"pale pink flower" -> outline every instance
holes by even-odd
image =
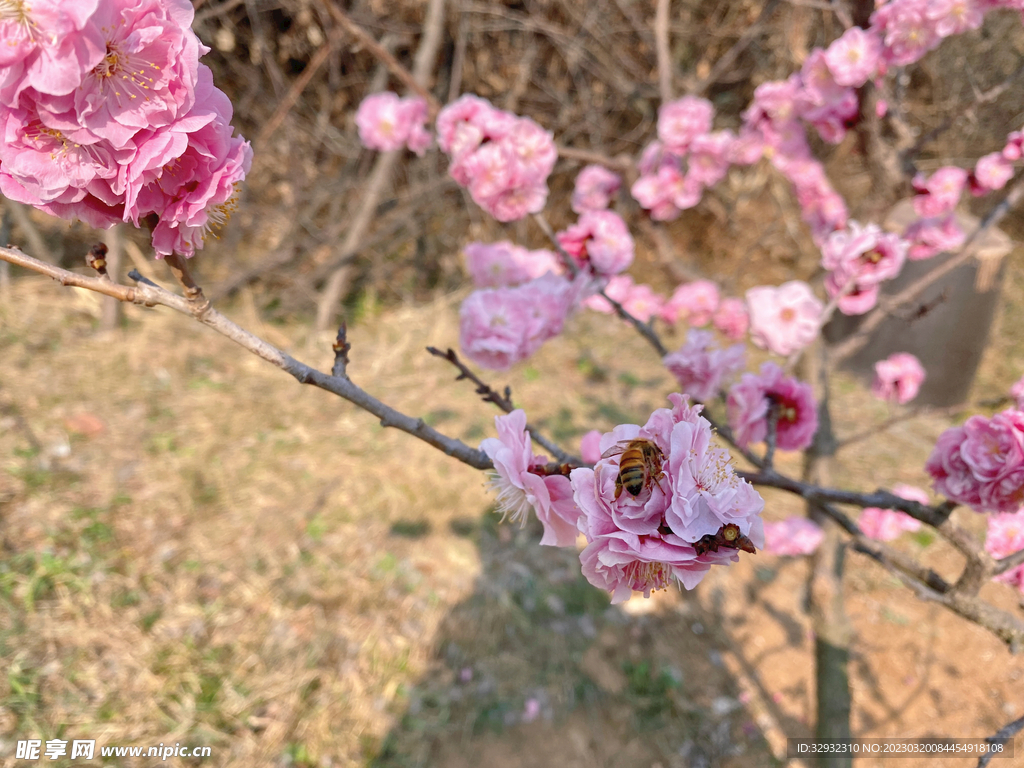
[[[966,239],[966,234],[959,225],[954,214],[950,214],[940,218],[925,218],[917,220],[908,227],[903,236],[910,245],[906,257],[911,260],[921,260],[930,258],[940,253],[952,251],[962,246]]]
[[[863,509],[858,521],[858,525],[863,533],[870,538],[882,541],[893,541],[905,532],[915,532],[921,529],[921,522],[903,512],[897,510],[868,507]],[[894,495],[926,505],[931,504],[927,493],[921,489],[903,484],[897,484],[893,489]]]
[[[913,201],[915,210],[920,217],[938,217],[952,212],[959,201],[968,179],[968,172],[955,166],[945,166],[938,169],[929,178],[919,173],[912,182],[918,194]]]
[[[98,0],[84,0],[73,2],[65,0],[8,0],[0,11],[0,101],[4,106],[17,107],[22,91],[33,90],[38,94],[65,96],[73,92],[81,83],[83,76],[102,61],[105,52],[103,38],[97,26],[90,21],[98,6]]]
[[[589,264],[596,274],[612,276],[622,272],[632,263],[634,256],[634,242],[626,224],[617,213],[606,211],[586,211],[579,218],[578,222],[557,235],[557,239],[564,250],[579,261],[581,265]]]
[[[914,63],[939,44],[941,38],[937,32],[935,22],[927,17],[929,0],[892,0],[875,11],[871,18],[872,28],[882,34],[884,39],[883,58],[889,63],[896,66],[904,66]]]
[[[599,165],[588,165],[582,169],[576,178],[574,190],[571,201],[572,210],[578,214],[591,210],[603,210],[608,208],[612,198],[618,191],[621,185],[621,176]]]
[[[980,196],[994,190],[1002,189],[1014,173],[1014,168],[1011,162],[1005,159],[1002,152],[993,152],[982,157],[978,160],[969,181],[972,194]]]
[[[810,555],[819,547],[824,538],[824,532],[817,524],[805,517],[794,516],[782,521],[768,521],[764,522],[765,544],[765,551],[778,555],[787,556]]]
[[[680,320],[687,322],[691,327],[700,327],[709,323],[720,305],[720,296],[717,285],[713,282],[708,280],[696,280],[678,286],[663,308],[662,317],[667,323],[672,324]]]
[[[471,242],[463,248],[468,270],[476,287],[482,288],[512,286],[527,282],[546,273],[562,274],[563,270],[560,261],[553,252],[544,249],[530,250],[507,241],[501,241],[493,243]]]
[[[1001,152],[1002,156],[1009,162],[1013,162],[1020,159],[1024,153],[1024,132],[1019,131],[1015,131],[1008,134],[1007,142]]]
[[[504,370],[533,354],[545,341],[558,335],[578,296],[578,287],[561,276],[546,274],[514,288],[487,289],[475,291],[464,301],[460,310],[460,346],[468,358],[478,365],[493,370]]]
[[[939,437],[935,447],[924,467],[933,480],[933,486],[936,492],[956,502],[967,504],[977,509],[980,504],[980,485],[961,455],[961,448],[965,435],[964,427],[953,427],[943,432]]]
[[[368,148],[383,151],[395,151],[405,146],[412,124],[406,120],[406,114],[402,107],[402,99],[394,92],[382,92],[368,95],[360,104],[355,117],[361,143]]]
[[[725,298],[721,302],[712,319],[714,327],[731,340],[739,340],[745,337],[749,324],[749,318],[745,302],[737,298]]]
[[[664,146],[675,152],[686,152],[695,138],[711,131],[714,115],[714,108],[709,100],[693,96],[687,96],[677,100],[664,104],[659,108],[657,129],[658,137]]]
[[[985,0],[929,0],[926,15],[935,25],[936,34],[943,38],[979,28],[983,22]]]
[[[875,379],[872,386],[872,393],[880,399],[904,404],[915,398],[926,376],[926,372],[917,357],[909,353],[894,353],[884,360],[875,363]]]
[[[643,322],[649,322],[652,317],[659,315],[662,310],[665,300],[662,296],[656,293],[649,285],[643,284],[634,285],[622,303],[623,307],[629,314]]]
[[[541,476],[530,470],[545,464],[545,457],[533,455],[530,434],[526,429],[526,415],[522,409],[494,418],[500,437],[484,439],[479,447],[492,460],[495,470],[491,485],[498,493],[497,505],[503,516],[524,526],[532,510],[543,525],[544,533],[540,543],[546,546],[571,546],[576,540],[576,524],[579,514],[572,499],[572,491],[567,477],[560,475]]]
[[[1011,387],[1009,394],[1015,401],[1018,409],[1024,410],[1024,375]]]
[[[722,547],[698,554],[694,546],[702,537],[715,535],[724,525],[735,524],[755,549],[764,545],[760,514],[764,502],[750,484],[738,478],[729,463],[729,452],[712,444],[711,425],[681,395],[670,395],[674,408],[655,410],[645,426],[621,425],[601,437],[600,447],[604,455],[593,468],[574,469],[570,476],[575,501],[580,511],[578,526],[589,542],[581,554],[582,572],[589,582],[612,593],[613,604],[627,600],[635,590],[649,596],[651,592],[679,582],[687,589],[695,588],[712,565],[737,561],[738,550]],[[622,446],[635,438],[649,441],[661,449],[660,472],[635,495],[624,489],[615,497]]]
[[[693,138],[689,148],[687,178],[706,186],[713,186],[725,177],[730,166],[729,155],[736,139],[730,130],[712,133],[701,134]]]
[[[724,349],[719,347],[712,332],[691,329],[687,334],[686,343],[678,350],[665,356],[662,361],[668,370],[676,377],[684,393],[698,402],[706,402],[716,397],[726,382],[745,368],[745,346],[739,343]]]
[[[586,464],[595,464],[600,460],[601,456],[600,442],[602,434],[599,430],[591,430],[581,438],[581,457]]]
[[[779,366],[770,361],[762,364],[759,374],[747,373],[730,389],[727,401],[728,419],[737,444],[744,447],[765,440],[767,433],[769,408],[774,402],[778,415],[776,426],[776,446],[782,450],[800,450],[810,445],[818,427],[817,406],[811,385],[785,375]]]
[[[801,68],[800,77],[801,87],[796,96],[800,114],[812,109],[835,103],[842,99],[849,89],[838,83],[828,63],[828,58],[825,51],[821,49],[816,49],[808,55]],[[841,41],[837,40],[833,43],[834,47]]]
[[[627,274],[618,274],[609,279],[603,290],[607,297],[621,305],[626,301],[635,287],[632,277]],[[595,293],[582,300],[583,305],[592,310],[605,314],[615,314],[615,309],[602,295]]]
[[[749,313],[751,338],[756,345],[777,354],[787,356],[805,347],[812,342],[819,332],[820,318],[824,307],[822,303],[813,293],[809,285],[800,281],[790,281],[777,287],[762,286],[747,290],[746,301]]]
[[[990,515],[988,521],[985,548],[993,557],[1000,559],[1024,549],[1024,512],[1015,512]],[[995,577],[996,580],[1003,581],[1015,586],[1024,594],[1024,564]]]
[[[878,67],[882,49],[882,41],[875,32],[854,26],[849,29],[829,46],[824,55],[837,84],[858,88],[874,75]]]

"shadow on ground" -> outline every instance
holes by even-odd
[[[497,515],[488,511],[478,520],[465,518],[453,521],[453,532],[476,540],[483,567],[471,596],[455,606],[440,624],[429,669],[403,699],[407,703],[371,764],[377,768],[488,766],[494,768],[517,766],[757,766],[773,764],[766,742],[743,703],[716,647],[722,627],[694,598],[673,601],[672,610],[642,613],[653,606],[641,600],[627,604],[629,611],[609,605],[607,595],[591,587],[581,576],[576,551],[537,546],[540,529],[497,525]]]

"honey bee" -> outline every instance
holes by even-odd
[[[702,537],[693,545],[697,555],[703,555],[710,551],[717,552],[720,548],[741,550],[756,555],[756,549],[750,539],[746,536],[741,534],[738,526],[734,524],[728,524],[721,527],[716,534],[709,534]]]
[[[662,464],[665,458],[663,452],[653,441],[638,438],[628,441],[624,441],[611,448],[602,455],[602,459],[609,458],[621,454],[614,498],[618,500],[624,487],[635,498],[646,488],[651,488],[652,484],[656,484],[661,488],[659,480],[663,477]]]

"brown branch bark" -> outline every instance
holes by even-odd
[[[0,247],[0,259],[50,277],[64,285],[85,288],[122,301],[149,307],[164,306],[188,316],[211,328],[260,358],[291,375],[302,384],[308,384],[332,393],[371,413],[379,419],[382,426],[396,428],[420,439],[445,453],[476,469],[489,469],[493,466],[486,454],[433,429],[422,420],[402,413],[370,395],[352,382],[346,375],[338,376],[323,373],[299,361],[233,322],[203,301],[199,303],[168,291],[132,272],[140,281],[134,286],[126,286],[95,277],[86,277],[33,258],[15,249]]]

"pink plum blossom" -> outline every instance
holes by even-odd
[[[872,393],[880,399],[905,404],[915,398],[926,376],[926,372],[917,357],[909,353],[894,353],[884,360],[875,363],[875,379],[872,386]]]
[[[1024,512],[1017,511],[1010,513],[1002,513],[989,516],[985,546],[987,552],[996,558],[1001,559],[1024,549]],[[996,580],[1006,582],[1017,587],[1024,594],[1024,564],[997,576]]]
[[[657,316],[661,313],[665,301],[663,297],[655,292],[651,287],[645,284],[639,284],[633,286],[622,303],[623,307],[629,314],[643,322],[649,322],[651,318]]]
[[[943,38],[979,28],[983,22],[986,0],[930,0],[926,12],[928,19],[934,23],[936,35]]]
[[[721,302],[712,319],[714,327],[731,340],[739,340],[745,337],[749,324],[749,318],[745,302],[737,298],[725,298]]]
[[[941,38],[937,31],[935,22],[927,14],[929,0],[893,0],[875,10],[871,18],[872,29],[876,30],[884,36],[883,59],[894,66],[904,66],[914,63],[939,44]]]
[[[1016,403],[1017,408],[1024,410],[1024,376],[1022,376],[1011,388],[1009,393]]]
[[[824,54],[829,68],[838,85],[859,88],[873,76],[878,66],[882,48],[882,42],[875,32],[862,29],[858,27],[852,27],[829,46]]]
[[[741,371],[745,365],[745,348],[743,344],[736,344],[724,349],[719,347],[712,332],[691,329],[687,334],[686,343],[678,350],[665,356],[662,361],[668,370],[676,377],[684,393],[698,402],[706,402],[716,397],[727,381]]]
[[[546,273],[562,274],[563,270],[559,259],[552,252],[545,249],[529,250],[508,241],[501,241],[493,243],[470,242],[463,249],[468,269],[476,287],[482,288],[512,286],[527,282]]]
[[[923,218],[916,221],[907,228],[903,236],[910,245],[907,254],[909,260],[921,260],[930,258],[940,253],[954,250],[960,247],[966,241],[966,235],[957,222],[954,213],[938,218]]]
[[[864,534],[870,538],[882,541],[891,541],[896,539],[904,532],[915,532],[921,529],[921,522],[903,512],[897,510],[872,507],[866,507],[862,512],[858,520],[858,524]],[[894,495],[926,505],[931,504],[927,493],[921,489],[903,484],[897,484],[893,489]]]
[[[561,277],[549,273],[516,287],[479,290],[474,292],[464,301],[460,310],[460,345],[467,357],[478,365],[493,370],[505,370],[535,353],[543,343],[561,332],[564,322],[578,298],[579,286]]]
[[[474,201],[499,221],[513,221],[543,209],[548,194],[547,181],[557,159],[557,152],[551,134],[529,119],[499,110],[484,99],[467,95],[460,98],[440,111],[436,123],[439,147],[452,158],[448,173],[460,184],[467,188]]]
[[[913,185],[918,194],[913,201],[915,210],[920,217],[938,217],[952,212],[958,203],[968,179],[968,172],[955,166],[944,166],[935,171],[929,178],[920,173],[914,178]]]
[[[779,366],[770,361],[762,364],[759,374],[747,373],[730,389],[727,400],[728,419],[737,444],[744,447],[765,440],[767,435],[769,409],[774,402],[778,416],[776,424],[776,444],[780,450],[800,450],[810,445],[818,427],[817,406],[811,386],[785,374]]]
[[[602,434],[599,430],[591,430],[581,438],[581,457],[586,464],[596,464],[600,459],[601,455],[600,442]]]
[[[708,280],[697,280],[678,286],[663,308],[662,313],[662,318],[671,325],[680,320],[687,322],[692,327],[700,327],[709,323],[720,304],[720,297],[717,285],[713,282]]]
[[[765,546],[765,551],[782,556],[798,556],[812,554],[820,545],[824,538],[824,532],[817,524],[805,517],[794,516],[782,521],[768,521],[764,522]]]
[[[969,505],[977,511],[1011,512],[1017,510],[1024,502],[1024,413],[1013,408],[994,415],[991,419],[979,415],[973,416],[961,427],[954,427],[943,432],[926,464],[926,470],[932,478],[935,490],[953,501]]]
[[[719,132],[702,134],[694,137],[689,147],[687,179],[709,187],[715,185],[725,177],[730,165],[729,156],[735,140],[731,131],[719,131]]]
[[[588,165],[582,169],[576,178],[574,191],[571,201],[572,210],[578,214],[591,210],[602,210],[607,209],[613,196],[618,192],[622,181],[620,176],[599,165]]]
[[[877,225],[870,224],[863,226],[851,219],[847,228],[831,233],[822,246],[822,266],[829,271],[825,281],[826,290],[831,298],[836,299],[839,310],[848,315],[863,314],[876,304],[879,284],[898,275],[906,259],[909,244],[894,233],[883,233]]]
[[[615,275],[624,271],[634,260],[634,242],[626,224],[617,213],[605,211],[585,211],[576,223],[556,236],[562,248],[582,265],[589,264],[597,275]]]
[[[582,572],[591,584],[611,592],[613,604],[627,600],[635,590],[647,596],[676,582],[691,590],[699,583],[712,565],[736,562],[738,551],[724,546],[698,554],[695,545],[705,536],[714,536],[725,525],[734,524],[756,549],[763,546],[762,499],[753,487],[734,473],[727,450],[714,445],[711,424],[682,396],[675,394],[669,396],[674,408],[656,410],[645,425],[621,425],[601,437],[600,446],[603,456],[593,468],[576,468],[569,474],[574,496],[580,515],[578,526],[588,542],[581,554]],[[622,446],[635,439],[650,441],[660,450],[659,471],[635,496],[625,489],[615,492]]]
[[[572,498],[572,491],[568,478],[563,475],[541,475],[531,470],[541,467],[546,463],[545,457],[533,455],[530,434],[526,429],[526,414],[521,408],[508,414],[495,417],[499,438],[485,438],[479,447],[492,460],[495,470],[491,485],[498,493],[498,508],[504,518],[525,525],[531,511],[535,512],[543,527],[544,533],[540,543],[546,546],[570,546],[575,542],[578,513]]]
[[[979,196],[994,190],[1002,189],[1014,173],[1014,168],[1011,162],[1005,159],[1002,152],[993,152],[982,157],[977,161],[974,171],[971,175],[969,181],[972,194]]]
[[[747,290],[746,302],[749,313],[751,338],[756,345],[777,354],[787,356],[807,346],[818,334],[823,305],[807,284],[801,281],[790,281],[777,287],[761,286]]]
[[[659,140],[673,152],[685,153],[690,147],[691,143],[696,137],[711,132],[714,115],[714,108],[710,101],[699,97],[687,96],[678,100],[663,104],[659,109],[657,129]]]

